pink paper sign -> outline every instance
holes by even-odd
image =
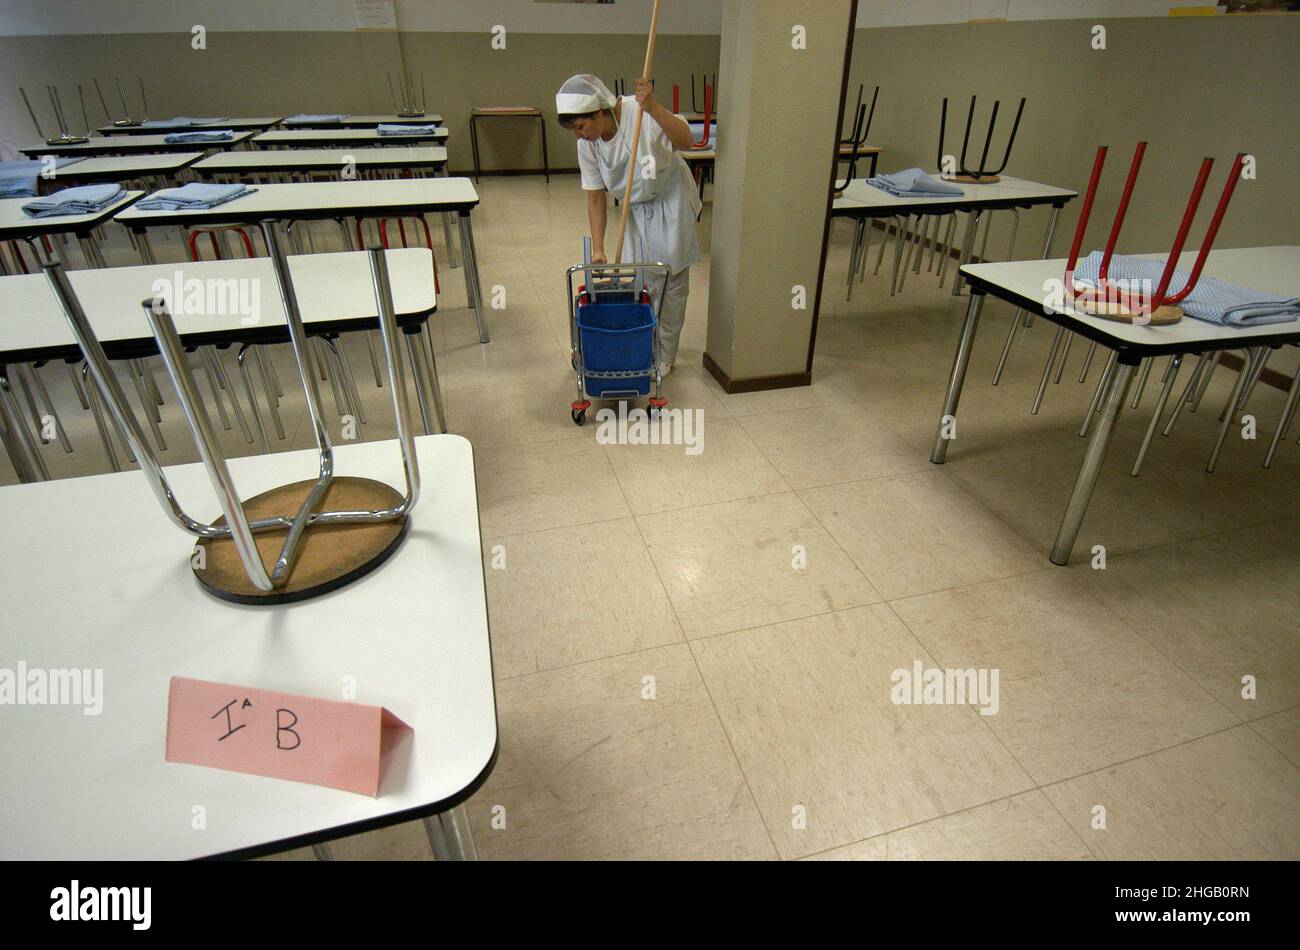
[[[409,726],[383,707],[323,699],[178,677],[170,680],[165,760],[303,782],[374,796],[378,795],[381,755],[385,747],[385,730],[410,730]]]

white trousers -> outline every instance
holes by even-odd
[[[685,322],[689,289],[689,266],[676,274],[670,275],[665,288],[661,277],[649,276],[647,281],[651,286],[652,305],[659,315],[657,362],[670,364],[676,361],[680,335]],[[660,307],[661,289],[663,299]]]

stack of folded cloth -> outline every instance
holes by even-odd
[[[28,217],[41,218],[57,216],[93,214],[102,210],[125,195],[125,191],[118,183],[108,183],[66,188],[40,199],[28,203],[22,206],[23,211]]]
[[[38,160],[19,160],[17,161],[0,162],[0,199],[9,198],[26,198],[35,197],[38,192],[38,180],[47,167],[46,161]],[[82,157],[62,158],[54,158],[53,167],[57,177],[57,170],[82,160]]]
[[[167,134],[163,140],[168,144],[200,143],[230,141],[233,137],[233,132],[229,130],[199,130]]]
[[[1300,317],[1300,299],[1244,288],[1202,275],[1193,289],[1192,293],[1178,304],[1189,317],[1226,326],[1246,327],[1294,321]],[[1167,260],[1156,260],[1124,255],[1114,255],[1108,270],[1108,281],[1120,289],[1135,293],[1152,294],[1157,288]],[[1076,282],[1096,287],[1103,253],[1095,250],[1076,265],[1074,276]],[[1186,284],[1191,272],[1176,270],[1168,288],[1175,293]]]
[[[216,124],[220,122],[227,121],[228,117],[194,117],[178,116],[170,119],[152,120],[146,120],[141,123],[141,127],[156,128],[173,128]]]
[[[284,119],[284,125],[315,123],[330,122],[338,122],[350,118],[350,114],[298,114]]]
[[[380,124],[377,128],[378,134],[395,136],[425,134],[433,132],[437,126],[433,124],[414,125],[396,124]]]
[[[894,196],[914,198],[933,197],[949,197],[965,194],[962,188],[944,182],[926,173],[920,168],[912,168],[897,172],[868,179],[869,184]]]
[[[235,200],[257,191],[242,184],[219,184],[199,182],[191,182],[179,188],[165,189],[154,193],[139,202],[137,206],[140,210],[151,211],[208,210]]]

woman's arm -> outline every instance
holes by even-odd
[[[607,215],[607,202],[605,190],[589,190],[587,194],[587,206],[592,245],[592,263],[607,263],[604,247]]]
[[[663,130],[676,150],[688,150],[692,147],[693,139],[689,125],[667,109],[654,98],[652,85],[647,79],[636,79],[636,98],[639,105]]]

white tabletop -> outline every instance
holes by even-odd
[[[355,825],[381,825],[456,797],[478,781],[494,758],[497,731],[473,459],[470,444],[458,435],[435,435],[416,439],[424,490],[403,545],[374,574],[317,599],[279,607],[236,606],[203,592],[189,568],[193,540],[168,521],[139,471],[0,488],[0,521],[14,542],[0,546],[5,634],[2,666],[46,669],[103,669],[103,713],[89,717],[77,706],[6,705],[1,716],[0,859],[187,859],[251,848]],[[385,706],[414,729],[388,756],[378,798],[327,788],[164,761],[169,678],[181,676],[340,700],[345,677],[356,683],[356,702]],[[316,451],[237,458],[229,463],[242,498],[316,474]],[[389,441],[338,446],[335,474],[371,476],[398,487],[404,485],[399,447]],[[182,505],[198,519],[211,521],[221,514],[204,467],[193,464],[166,469]],[[206,830],[191,829],[194,806],[205,809]]]
[[[253,130],[269,128],[279,123],[282,117],[268,117],[222,118],[215,122],[193,123],[166,126],[148,125],[118,126],[112,125],[101,127],[96,130],[103,135],[136,135],[160,132],[166,133],[184,131],[227,130]]]
[[[34,198],[14,198],[0,199],[0,239],[10,239],[26,234],[77,232],[84,233],[113,216],[118,211],[144,195],[144,191],[127,191],[122,198],[100,211],[89,214],[64,215],[41,218],[28,217],[22,210],[23,205],[33,202]],[[81,163],[69,168],[80,167]]]
[[[113,343],[154,340],[140,303],[155,294],[155,280],[174,286],[187,280],[249,280],[258,292],[259,318],[256,324],[245,323],[238,313],[205,313],[206,299],[195,310],[173,316],[180,335],[232,332],[243,338],[255,337],[254,329],[283,328],[286,319],[269,257],[68,271],[67,275],[100,341],[111,349]],[[367,253],[358,251],[289,256],[289,265],[304,322],[309,324],[376,319],[377,315]],[[44,274],[0,277],[0,360],[9,354],[76,349],[76,342]],[[426,247],[386,250],[396,316],[423,315],[436,310],[431,253]]]
[[[116,217],[119,222],[134,227],[190,222],[304,218],[340,216],[376,216],[379,211],[406,211],[410,212],[469,209],[478,203],[478,197],[469,178],[422,178],[372,181],[334,181],[261,184],[251,194],[208,210],[150,211],[131,208]]]
[[[399,146],[388,148],[367,146],[358,148],[323,148],[221,152],[203,159],[195,165],[195,172],[226,173],[277,169],[292,170],[318,170],[328,168],[339,169],[349,160],[360,168],[372,166],[401,167],[434,167],[447,163],[447,150],[442,147],[420,146]]]
[[[870,212],[877,216],[897,213],[901,214],[907,209],[919,209],[949,207],[975,207],[1000,204],[1013,205],[1024,203],[1062,203],[1078,196],[1076,191],[1045,184],[1004,176],[999,182],[984,184],[967,184],[951,181],[945,183],[962,189],[962,194],[940,198],[897,197],[868,184],[865,179],[857,179],[850,182],[842,195],[833,201],[833,212],[843,214],[858,212]]]
[[[91,137],[87,142],[70,145],[54,145],[40,144],[20,148],[23,154],[33,156],[48,154],[64,155],[75,154],[126,154],[146,152],[185,151],[231,148],[250,139],[256,134],[252,131],[235,131],[230,139],[217,142],[166,143],[166,136],[187,130],[179,129],[157,134],[144,134],[127,136]]]
[[[88,157],[55,172],[54,180],[106,180],[129,179],[136,177],[172,174],[185,168],[203,157],[202,151],[150,154]]]
[[[375,129],[330,128],[326,129],[275,129],[258,134],[252,139],[257,146],[292,145],[304,143],[367,144],[399,143],[413,141],[446,140],[450,132],[443,126],[429,131],[406,135],[382,135]],[[411,122],[402,124],[425,125],[432,124],[427,122]]]
[[[305,121],[291,121],[292,117],[287,117],[282,124],[292,128],[341,128],[375,126],[382,124],[442,124],[443,116],[436,113],[426,113],[425,115],[412,117],[408,116],[404,117],[393,114],[383,115],[349,115],[342,119]]]
[[[1291,335],[1300,340],[1300,320],[1249,327],[1228,327],[1187,317],[1173,324],[1157,326],[1136,326],[1081,313],[1064,306],[1060,312],[1093,337],[1100,336],[1127,346],[1188,348],[1209,343],[1243,343],[1253,338]],[[1300,297],[1300,247],[1294,246],[1267,247],[1211,250],[1201,277],[1212,277],[1243,287],[1275,293],[1282,297]],[[971,278],[987,282],[1015,299],[1041,305],[1051,287],[1063,286],[1065,259],[973,264],[960,269]],[[1191,270],[1198,251],[1187,251],[1179,257],[1178,269]],[[1166,259],[1165,253],[1138,255],[1152,259]]]

